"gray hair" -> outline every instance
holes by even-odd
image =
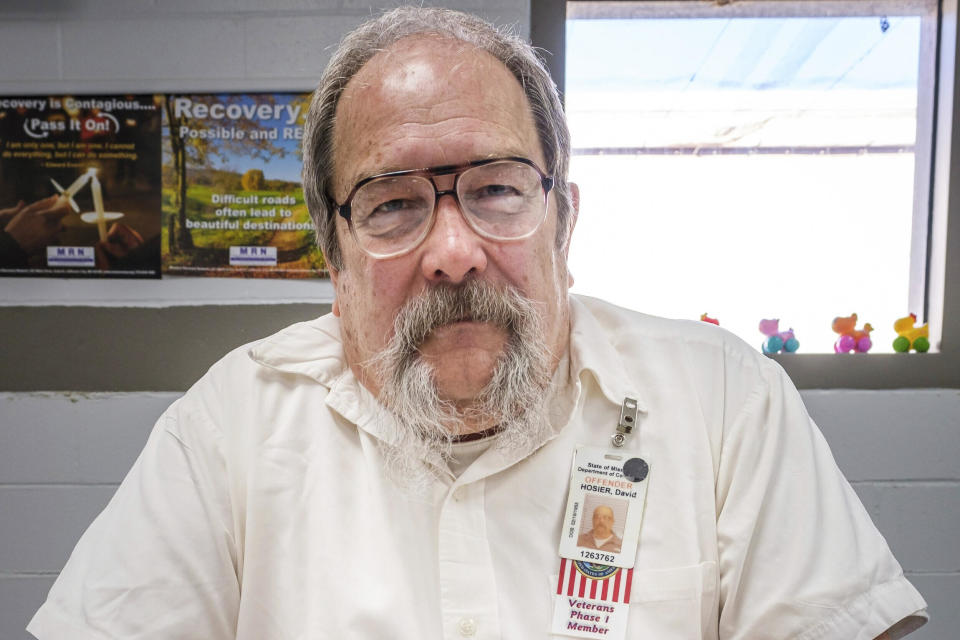
[[[342,268],[342,257],[336,234],[335,215],[336,205],[332,197],[334,170],[333,138],[337,104],[347,84],[371,58],[404,38],[420,35],[431,35],[461,41],[489,53],[502,62],[521,84],[533,116],[546,164],[543,169],[555,179],[554,189],[558,213],[557,248],[561,248],[566,244],[568,223],[572,208],[569,184],[567,179],[570,151],[569,132],[557,89],[544,64],[532,47],[513,33],[498,29],[480,18],[453,10],[413,7],[399,7],[365,23],[345,36],[328,64],[314,93],[306,120],[303,148],[303,188],[307,206],[316,229],[318,243],[328,264],[337,269]]]
[[[390,412],[392,419],[385,422],[386,441],[381,444],[386,474],[400,485],[419,491],[429,490],[435,477],[433,468],[423,464],[439,457],[448,460],[453,457],[455,436],[463,434],[469,420],[482,428],[496,427],[500,428],[495,447],[501,451],[528,451],[543,440],[550,429],[549,412],[545,407],[551,382],[552,357],[544,337],[544,320],[535,304],[513,286],[499,287],[484,279],[471,279],[460,285],[437,285],[408,300],[397,313],[393,335],[384,349],[367,363],[376,370],[383,385],[378,396],[382,408]],[[492,372],[492,376],[471,406],[462,408],[440,397],[433,367],[423,358],[420,349],[424,341],[436,328],[464,318],[490,323],[504,329],[510,337]]]

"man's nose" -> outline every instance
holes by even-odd
[[[424,241],[421,265],[424,276],[431,281],[458,284],[468,277],[478,275],[486,269],[487,257],[484,248],[484,239],[474,232],[465,219],[456,200],[452,194],[443,194],[437,201],[436,220],[428,236]]]

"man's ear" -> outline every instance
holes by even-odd
[[[340,317],[340,311],[337,293],[338,287],[339,270],[335,268],[327,262],[326,266],[329,273],[334,292],[334,300],[332,304],[332,312],[335,317]],[[323,257],[326,263],[326,256]]]
[[[566,251],[569,252],[570,239],[571,239],[578,218],[580,203],[580,196],[579,187],[576,183],[570,182],[569,184],[572,208],[571,214],[568,223],[569,227],[567,235],[567,244]]]
[[[569,185],[571,201],[571,212],[567,224],[568,226],[566,243],[564,249],[564,261],[568,262],[570,244],[575,227],[578,219],[580,202],[580,194],[578,185],[570,181]],[[568,288],[573,286],[574,278],[568,267]]]

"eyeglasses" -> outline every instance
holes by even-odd
[[[413,250],[427,237],[435,221],[437,204],[441,196],[452,195],[471,229],[484,238],[499,241],[519,240],[531,236],[546,217],[547,197],[555,182],[527,158],[509,157],[475,161],[467,164],[390,172],[365,178],[355,185],[344,204],[337,206],[338,214],[346,219],[351,233],[362,250],[374,258],[396,257]],[[454,181],[451,189],[439,191],[433,178],[453,174]]]

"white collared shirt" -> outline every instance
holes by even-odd
[[[601,539],[594,537],[594,543],[595,547],[599,549],[609,541],[613,539],[612,535],[608,536],[608,537]]]
[[[326,638],[548,638],[559,564],[558,547],[573,449],[577,444],[607,445],[626,395],[639,400],[639,427],[624,448],[650,462],[649,484],[633,579],[627,637],[649,639],[871,639],[904,617],[908,628],[925,620],[925,602],[910,584],[835,463],[781,367],[712,324],[654,319],[587,298],[572,298],[571,393],[549,406],[554,429],[545,441],[523,452],[488,448],[457,477],[437,459],[438,477],[428,495],[416,497],[396,488],[382,473],[380,441],[390,439],[374,397],[359,385],[344,361],[337,318],[327,316],[294,326],[226,356],[160,418],[141,456],[105,510],[85,533],[29,629],[40,638],[311,640]]]

